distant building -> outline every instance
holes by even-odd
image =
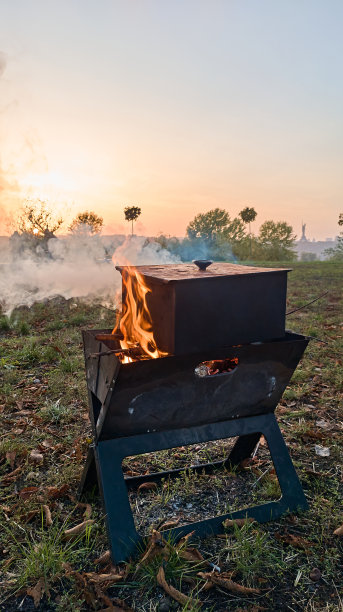
[[[316,241],[315,239],[309,240],[306,236],[305,232],[306,228],[306,223],[302,223],[302,234],[300,239],[295,242],[295,249],[297,253],[299,259],[304,261],[309,260],[316,260],[314,259],[322,260],[326,259],[325,250],[329,248],[334,248],[337,243],[337,239],[328,238],[324,241]]]

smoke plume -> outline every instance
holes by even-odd
[[[118,305],[120,300],[121,274],[115,269],[115,265],[135,265],[173,263],[179,260],[158,244],[146,241],[144,237],[128,237],[116,248],[109,244],[100,236],[72,236],[61,239],[53,238],[44,245],[39,246],[32,250],[32,245],[25,245],[21,237],[14,235],[10,241],[11,256],[8,263],[0,264],[0,299],[3,311],[9,313],[16,307],[23,305],[30,306],[35,302],[59,296],[66,298],[81,298],[96,299],[109,306],[114,307]]]

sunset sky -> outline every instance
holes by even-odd
[[[188,222],[198,213],[222,206],[234,217],[244,206],[253,206],[259,214],[252,228],[256,231],[265,219],[284,220],[292,224],[299,237],[302,220],[307,223],[307,236],[318,240],[338,235],[338,214],[343,211],[343,67],[343,0],[0,0],[0,234],[8,233],[8,221],[15,219],[17,208],[26,197],[47,199],[69,222],[77,212],[90,209],[104,217],[107,233],[129,231],[123,217],[123,207],[132,203],[142,208],[141,220],[137,225],[138,233],[153,235],[159,232],[183,236]]]

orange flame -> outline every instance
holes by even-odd
[[[137,269],[133,267],[128,267],[122,270],[122,279],[124,291],[123,309],[119,327],[124,339],[120,341],[120,346],[124,349],[137,348],[137,344],[140,352],[146,357],[155,359],[160,357],[164,354],[158,351],[154,337],[152,327],[152,322],[146,299],[147,294],[151,291],[145,283],[142,275],[138,273]],[[122,363],[127,363],[135,360],[130,357],[126,356],[122,359]]]

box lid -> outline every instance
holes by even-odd
[[[292,270],[285,268],[267,268],[248,266],[230,263],[220,262],[210,264],[205,270],[201,270],[193,263],[153,265],[131,266],[115,266],[121,272],[124,270],[137,270],[139,274],[152,281],[163,284],[184,281],[205,279],[212,279],[220,277],[245,276],[250,276],[258,274],[287,273]]]

